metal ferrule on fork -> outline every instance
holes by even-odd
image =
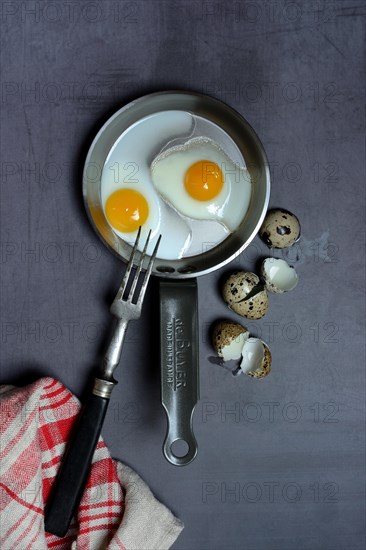
[[[116,382],[112,381],[108,381],[103,379],[95,378],[94,380],[94,384],[92,392],[94,395],[107,399],[109,399],[111,395],[113,389]]]

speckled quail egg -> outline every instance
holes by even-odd
[[[266,377],[269,373],[271,369],[271,354],[267,344],[258,338],[251,337],[247,329],[238,323],[222,320],[224,321],[218,321],[213,325],[212,344],[217,354],[225,361],[240,359],[240,366],[232,373],[235,374],[242,372],[251,377],[258,379]]]
[[[271,369],[271,364],[272,360],[270,351],[267,345],[261,339],[251,337],[245,341],[242,351],[242,359],[240,365],[241,370],[246,374],[254,378],[259,379],[266,377],[269,373]]]
[[[298,282],[298,277],[295,269],[282,259],[272,258],[266,258],[263,262],[261,268],[261,277],[265,284],[267,291],[275,293],[283,293],[291,290],[295,288]]]
[[[268,212],[260,229],[259,234],[263,241],[271,248],[285,248],[291,246],[299,239],[301,230],[298,218],[290,212],[284,209],[273,209]]]
[[[265,315],[268,309],[268,295],[266,289],[260,286],[260,279],[256,274],[249,272],[235,272],[227,279],[223,286],[222,292],[224,300],[230,309],[242,316],[251,319],[259,319]],[[252,296],[246,299],[249,294],[256,286],[258,291],[254,296]]]
[[[249,333],[247,329],[238,323],[224,320],[215,323],[212,333],[212,341],[213,347],[218,355],[225,361],[240,359],[245,341],[249,338]]]

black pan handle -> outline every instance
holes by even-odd
[[[162,403],[166,411],[168,423],[167,433],[163,446],[163,451],[167,460],[173,464],[179,466],[189,464],[195,457],[197,453],[197,444],[193,431],[193,413],[199,397],[198,339],[197,285],[196,278],[182,281],[163,280],[159,281],[160,300],[161,369],[161,391]]]
[[[110,395],[115,383],[98,379],[96,378],[92,394],[80,413],[80,416],[75,427],[74,435],[68,445],[58,474],[52,488],[50,498],[45,511],[45,531],[60,537],[64,537],[69,528],[73,516],[78,506],[84,491],[92,460],[101,431],[106,412],[108,407]]]

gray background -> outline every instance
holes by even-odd
[[[81,200],[81,167],[92,136],[109,115],[132,98],[160,89],[189,89],[210,93],[240,111],[255,128],[267,151],[272,173],[271,205],[292,209],[302,221],[303,238],[296,250],[287,251],[301,278],[296,290],[284,296],[272,296],[269,315],[246,326],[269,344],[273,355],[273,373],[262,382],[234,376],[208,360],[213,353],[208,340],[209,325],[218,318],[241,319],[227,310],[219,295],[219,280],[232,268],[253,269],[259,258],[270,253],[257,239],[230,267],[199,279],[201,396],[194,419],[200,454],[191,465],[180,470],[166,462],[161,451],[166,422],[159,400],[155,295],[156,282],[151,285],[142,320],[130,327],[111,407],[103,431],[112,454],[132,466],[186,525],[174,549],[332,550],[364,548],[364,376],[365,370],[363,308],[364,259],[363,254],[364,175],[363,30],[366,2],[330,1],[291,2],[109,1],[97,2],[1,2],[1,382],[26,383],[42,375],[56,376],[80,397],[98,360],[111,319],[108,308],[123,273],[123,266],[102,247],[88,224]]]

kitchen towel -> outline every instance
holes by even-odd
[[[94,455],[88,482],[77,513],[65,537],[59,538],[44,531],[44,509],[65,449],[65,445],[81,405],[73,394],[58,381],[51,378],[42,378],[26,387],[0,386],[0,549],[5,550],[64,550],[68,549],[87,550],[117,549],[122,550],[168,550],[182,531],[183,525],[168,509],[155,498],[147,486],[135,472],[117,460],[112,459],[104,441],[100,438]]]

